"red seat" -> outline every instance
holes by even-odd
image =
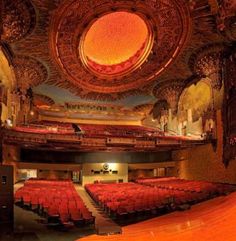
[[[40,214],[46,214],[49,219],[54,218],[59,218],[62,224],[66,226],[70,226],[72,225],[71,221],[78,222],[90,223],[91,221],[94,222],[94,218],[90,213],[75,189],[73,184],[71,181],[49,180],[44,180],[30,179],[25,182],[24,186],[17,191],[15,195],[15,201],[19,202],[23,200],[24,205],[30,206],[32,210],[38,210]]]

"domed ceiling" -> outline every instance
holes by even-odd
[[[208,71],[212,76],[218,70],[206,71],[208,69],[220,64],[217,60],[221,54],[222,49],[235,41],[235,4],[233,0],[221,1],[196,0],[191,1],[179,0],[144,0],[140,1],[120,0],[111,1],[105,0],[87,0],[83,1],[73,0],[15,0],[3,0],[3,30],[2,39],[8,47],[12,63],[15,68],[16,80],[20,88],[32,87],[39,100],[52,105],[58,102],[62,103],[68,100],[68,96],[76,102],[108,103],[113,105],[138,106],[153,104],[161,98],[166,98],[173,102],[178,101],[179,93],[186,86],[203,77],[208,77]],[[209,66],[208,61],[209,57],[213,64]],[[220,46],[215,52],[214,45]],[[65,97],[65,91],[68,91],[69,95]],[[214,84],[219,88],[220,83]],[[141,110],[144,108],[135,108]]]
[[[153,5],[153,1],[119,1],[111,2],[103,0],[101,1],[84,1],[81,3],[75,0],[62,2],[55,11],[51,19],[50,30],[49,34],[50,42],[51,55],[69,82],[91,94],[95,92],[103,98],[107,98],[113,94],[112,98],[121,98],[128,91],[133,91],[152,83],[158,75],[164,71],[178,55],[185,42],[189,32],[189,28],[190,16],[186,5],[181,3],[181,8],[179,4],[183,0],[164,0]],[[78,54],[78,47],[80,47],[82,54]],[[115,66],[111,66],[110,61],[114,62]],[[118,18],[123,19],[118,22]],[[109,77],[109,81],[105,80]],[[131,26],[133,23],[133,30]]]
[[[83,60],[85,65],[96,75],[106,78],[112,78],[115,76],[121,76],[130,71],[130,72],[139,66],[142,62],[146,60],[147,56],[150,52],[151,47],[149,30],[144,20],[139,16],[135,14],[122,11],[124,12],[116,12],[107,14],[97,19],[84,34],[80,41],[80,56]]]

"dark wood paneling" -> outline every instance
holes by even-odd
[[[230,53],[225,59],[223,69],[224,67],[224,80],[225,92],[224,99],[223,114],[224,136],[224,148],[223,159],[226,166],[228,165],[230,161],[236,159],[236,51],[235,48],[233,52],[231,49]]]
[[[14,212],[13,205],[14,201],[13,192],[13,167],[11,166],[1,166],[0,164],[0,229],[1,233],[8,232],[12,232],[13,230],[14,217],[13,212]]]

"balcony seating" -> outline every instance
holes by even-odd
[[[65,226],[72,225],[93,224],[95,220],[91,212],[87,208],[78,194],[75,189],[71,181],[57,181],[39,180],[31,179],[25,182],[24,186],[17,190],[15,194],[15,202],[21,205],[26,206],[32,210],[35,211],[44,216],[47,217],[49,223],[53,220],[59,221],[59,223]]]

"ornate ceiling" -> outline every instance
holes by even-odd
[[[42,63],[35,59],[31,57],[20,55],[22,56],[15,56],[13,64],[16,78],[17,79],[18,87],[24,90],[26,90],[30,87],[36,86],[40,84],[42,81],[46,81],[48,76],[48,72],[46,68]]]
[[[12,43],[20,40],[25,37],[32,32],[36,24],[36,20],[35,11],[31,2],[27,0],[15,0],[13,1],[3,1],[4,3],[4,9],[2,18],[3,32],[2,39],[10,43]]]
[[[97,19],[92,25],[88,27],[88,31],[85,30],[83,35],[80,39],[79,54],[86,67],[99,77],[107,79],[113,79],[114,76],[119,77],[124,76],[128,73],[137,68],[145,61],[152,47],[152,41],[151,34],[146,23],[139,15],[123,11],[118,11],[107,14]]]
[[[97,1],[82,1],[71,0],[59,5],[52,15],[49,34],[49,40],[52,57],[69,82],[77,87],[83,89],[82,94],[97,92],[105,98],[113,93],[119,96],[124,95],[124,92],[135,90],[152,82],[172,61],[178,54],[184,43],[187,37],[190,17],[187,9],[185,5],[180,7],[181,0],[177,1],[164,0],[157,3],[149,0],[143,1],[109,1],[105,0]],[[121,78],[111,77],[109,81],[104,81],[103,77],[96,76],[88,71],[84,66],[78,55],[77,49],[81,38],[86,28],[94,19],[98,19],[105,14],[115,11],[121,11],[124,9],[130,12],[136,12],[142,16],[149,23],[153,37],[153,44],[152,51],[147,60],[141,67]],[[116,43],[119,47],[119,42]]]
[[[34,94],[34,105],[38,107],[38,108],[47,107],[48,107],[55,104],[55,102],[50,98],[44,95],[36,94]]]
[[[85,0],[81,1],[73,0],[3,0],[3,30],[2,39],[12,54],[12,59],[18,87],[24,89],[44,85],[59,87],[70,91],[74,96],[78,96],[81,100],[102,101],[112,102],[130,96],[140,96],[144,95],[155,96],[157,100],[165,99],[174,108],[183,88],[191,82],[202,77],[209,77],[212,86],[217,89],[221,87],[221,80],[215,76],[220,69],[220,61],[223,50],[236,40],[236,5],[234,0],[137,0],[133,1],[125,0]],[[86,67],[79,50],[80,46],[83,42],[86,31],[103,16],[120,12],[124,12],[139,16],[147,25],[148,31],[150,52],[145,52],[147,60],[139,63],[138,68],[133,68],[123,75],[110,74],[108,79],[106,75],[95,73]],[[149,112],[149,103],[144,103],[140,101],[136,108]],[[133,40],[127,36],[127,43],[117,42],[117,49],[123,45],[131,46]],[[126,56],[124,63],[121,58],[116,64],[132,64],[133,59]],[[55,102],[50,94],[43,100],[51,105]],[[89,47],[99,48],[100,40]],[[135,41],[132,47],[139,46],[140,43]],[[115,19],[111,24],[115,28]],[[105,63],[106,71],[110,71]],[[148,105],[141,108],[142,104]]]

